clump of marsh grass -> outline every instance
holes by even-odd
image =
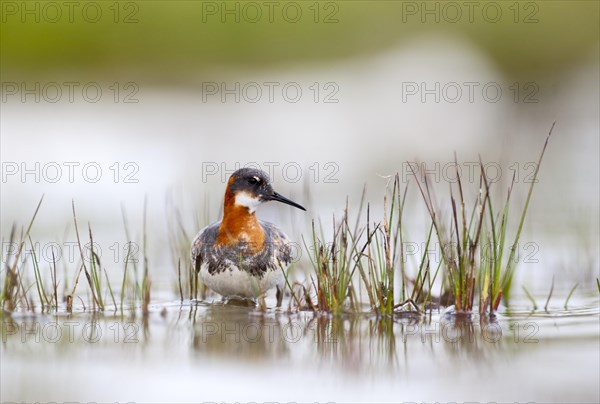
[[[381,315],[391,314],[395,307],[394,295],[395,289],[395,266],[399,259],[401,267],[404,265],[403,259],[402,233],[401,229],[402,223],[402,213],[405,200],[402,198],[399,186],[399,178],[396,174],[393,181],[391,200],[391,206],[388,210],[388,198],[387,191],[384,197],[384,205],[383,220],[371,228],[370,213],[370,206],[367,206],[367,223],[366,232],[368,236],[362,251],[357,256],[357,265],[368,296],[371,308]],[[366,259],[366,271],[363,263]],[[397,212],[397,219],[393,216]],[[361,254],[365,259],[361,260]]]
[[[175,286],[176,292],[179,296],[182,303],[185,297],[191,300],[205,297],[206,289],[199,277],[199,275],[191,261],[190,255],[190,251],[193,235],[187,230],[182,217],[181,211],[173,202],[171,195],[167,196],[167,226],[169,246],[172,260],[177,276],[177,281]],[[210,205],[208,201],[208,195],[205,196],[202,224],[200,218],[196,214],[193,219],[194,228],[198,230],[210,223]]]
[[[30,233],[40,208],[43,200],[43,195],[36,207],[28,226],[25,232],[21,234],[20,240],[12,261],[12,265],[10,264],[12,253],[12,248],[5,259],[5,263],[6,272],[1,295],[0,296],[0,305],[4,308],[11,311],[16,308],[20,301],[24,301],[28,311],[31,307],[27,297],[27,293],[22,281],[22,275],[19,268],[19,261],[23,251],[26,242],[29,237]],[[15,237],[16,226],[13,224],[10,235],[10,242],[9,246],[14,246],[13,241]],[[21,267],[25,268],[25,262]]]
[[[67,311],[71,312],[72,308],[73,298],[75,295],[81,273],[83,271],[86,277],[92,297],[93,309],[97,306],[100,310],[104,310],[104,304],[101,292],[101,276],[99,276],[99,268],[101,265],[99,257],[94,253],[93,240],[91,226],[88,222],[88,226],[90,241],[90,248],[91,252],[88,263],[90,267],[90,270],[88,270],[87,260],[85,256],[79,233],[74,201],[72,201],[72,209],[75,232],[77,240],[78,249],[80,253],[81,264],[76,276],[71,293],[67,297]]]
[[[353,227],[349,224],[348,200],[341,221],[333,220],[333,234],[330,241],[326,241],[322,230],[317,234],[315,222],[313,220],[310,246],[303,240],[315,273],[307,286],[301,286],[300,290],[308,306],[313,310],[339,314],[343,312],[360,312],[363,306],[362,293],[366,294],[370,311],[382,316],[389,316],[399,311],[419,311],[417,302],[422,303],[422,308],[431,307],[432,299],[431,290],[439,269],[432,276],[427,253],[423,256],[415,279],[409,279],[405,262],[406,251],[404,245],[403,214],[408,183],[402,193],[398,174],[391,181],[391,192],[386,186],[383,217],[380,222],[372,222],[370,204],[366,205],[365,223],[361,221],[362,217],[361,213],[365,203],[365,189],[363,192],[356,221]],[[293,299],[299,300],[291,288]],[[427,245],[431,238],[430,230]],[[401,287],[397,288],[399,282]]]
[[[340,313],[351,307],[358,311],[356,294],[352,285],[352,280],[355,269],[354,263],[352,258],[356,247],[356,242],[351,235],[351,230],[349,229],[346,210],[340,223],[336,223],[333,219],[333,237],[331,243],[325,243],[323,235],[319,238],[316,233],[314,220],[312,224],[312,234],[310,247],[304,240],[305,247],[308,252],[312,264],[315,269],[315,277],[310,277],[311,284],[316,292],[316,301],[315,308],[320,311],[335,313]]]
[[[403,215],[408,187],[408,182],[402,192],[398,173],[391,182],[391,192],[386,185],[383,204],[383,219],[379,222],[371,222],[370,206],[367,204],[366,223],[366,231],[367,237],[361,251],[356,253],[356,263],[359,269],[360,279],[369,299],[371,310],[380,315],[384,316],[399,312],[412,311],[418,312],[432,306],[432,290],[439,268],[432,274],[430,258],[427,253],[431,237],[431,227],[428,235],[423,253],[420,260],[415,278],[411,279],[406,264],[405,235]],[[399,282],[401,288],[396,288]],[[398,294],[399,301],[395,300]]]
[[[484,313],[488,308],[491,315],[497,310],[502,298],[508,301],[513,277],[516,267],[517,260],[515,259],[519,241],[532,195],[534,187],[537,182],[539,171],[550,137],[555,125],[555,121],[551,127],[546,138],[535,169],[528,191],[524,206],[521,212],[519,224],[513,241],[510,246],[506,245],[507,241],[506,233],[508,228],[510,199],[514,183],[514,176],[508,192],[504,207],[499,217],[494,216],[491,202],[488,197],[488,213],[489,223],[487,235],[487,241],[491,248],[491,254],[487,254],[482,260],[483,267],[481,271],[483,281],[480,290],[480,312]],[[488,181],[482,168],[482,174],[487,194],[490,188]],[[504,260],[505,247],[509,247],[509,256]]]
[[[502,297],[507,301],[516,265],[515,257],[520,236],[539,170],[554,124],[549,132],[540,155],[520,218],[519,224],[513,241],[509,246],[507,240],[510,200],[515,180],[513,176],[502,211],[497,216],[494,212],[489,181],[486,175],[483,163],[480,158],[480,178],[479,195],[467,221],[467,211],[460,173],[456,171],[456,186],[450,188],[450,201],[452,214],[449,226],[445,229],[433,200],[430,187],[426,176],[422,186],[413,170],[414,176],[434,226],[442,251],[442,257],[447,283],[454,298],[455,310],[459,313],[472,313],[475,295],[479,292],[479,313],[489,312],[490,316],[497,310]],[[458,193],[458,203],[454,196],[454,192]],[[454,164],[458,167],[456,156]],[[508,257],[504,254],[508,250]]]
[[[487,192],[480,201],[480,211],[478,216],[474,208],[468,221],[467,212],[461,179],[457,168],[456,174],[457,178],[456,186],[459,197],[460,212],[458,212],[457,204],[453,194],[453,187],[450,187],[452,215],[451,222],[448,231],[444,228],[433,200],[432,193],[426,176],[423,186],[414,172],[412,172],[432,221],[432,227],[435,231],[441,248],[441,255],[450,291],[454,299],[456,312],[471,312],[476,288],[476,257],[482,220],[485,208],[485,202],[488,198]],[[459,166],[455,155],[455,167]]]
[[[360,223],[364,199],[364,191],[354,229],[348,224],[348,202],[341,221],[333,220],[333,235],[330,241],[325,241],[322,230],[318,237],[313,220],[310,248],[304,241],[314,272],[307,287],[302,288],[306,302],[313,290],[316,302],[311,309],[334,313],[359,310],[361,306],[360,291],[365,291],[371,311],[383,316],[392,314],[403,308],[418,312],[433,308],[435,299],[441,305],[443,296],[452,300],[457,313],[469,314],[474,310],[475,296],[479,295],[479,312],[493,315],[503,298],[507,302],[516,265],[515,255],[540,167],[554,124],[548,134],[538,161],[512,244],[507,237],[511,197],[515,180],[513,176],[501,213],[495,213],[491,195],[491,187],[481,160],[478,195],[472,207],[468,207],[456,157],[456,183],[450,186],[450,201],[451,215],[449,223],[444,221],[433,197],[433,190],[426,175],[422,182],[413,174],[431,220],[424,251],[418,264],[416,278],[411,279],[405,266],[403,215],[407,187],[400,193],[398,174],[394,178],[390,195],[386,186],[383,220],[372,223],[369,203],[366,209],[366,223]],[[442,259],[434,269],[427,252],[434,232],[439,243]],[[441,267],[444,274],[443,289],[437,298],[431,293]],[[294,299],[298,300],[288,280],[288,285]],[[396,290],[396,283],[401,283],[400,291]]]
[[[74,203],[72,202],[73,220],[79,256],[75,264],[75,274],[71,287],[67,289],[66,283],[58,279],[57,268],[57,259],[53,246],[51,250],[51,260],[47,272],[43,272],[46,268],[41,265],[40,257],[36,252],[36,244],[31,234],[32,227],[40,209],[43,200],[43,196],[39,202],[26,230],[21,232],[20,241],[15,243],[16,225],[12,227],[6,257],[2,256],[5,268],[1,275],[5,277],[1,281],[3,286],[0,297],[0,303],[3,309],[11,311],[24,309],[31,312],[39,305],[42,311],[59,310],[61,303],[66,302],[65,308],[68,313],[73,311],[74,302],[79,301],[84,310],[88,308],[95,311],[103,311],[112,305],[115,311],[119,306],[116,295],[108,275],[108,271],[103,265],[100,255],[97,251],[92,226],[88,223],[88,240],[82,240]],[[135,296],[140,296],[142,311],[147,314],[150,297],[151,284],[148,269],[146,241],[146,225],[144,221],[143,249],[144,267],[141,283],[136,276],[131,276],[127,266],[132,260],[132,241],[128,241],[128,248],[120,291],[120,307],[123,311],[128,294],[132,304],[138,301]],[[88,305],[77,292],[80,278],[84,273],[87,286],[85,293],[88,297]],[[27,272],[31,267],[33,275],[33,282],[28,281]],[[37,299],[30,295],[30,288],[37,292]],[[70,271],[65,262],[65,279]],[[64,290],[59,293],[59,286],[62,282]],[[30,249],[25,250],[25,246],[28,241]],[[126,234],[128,234],[127,224],[125,219]],[[51,283],[48,287],[48,277]]]

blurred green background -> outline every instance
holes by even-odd
[[[585,56],[598,41],[599,1],[480,2],[326,1],[269,2],[125,1],[76,2],[72,7],[65,2],[2,1],[1,66],[4,78],[41,77],[70,72],[98,79],[100,74],[110,77],[135,73],[137,79],[157,83],[186,83],[204,70],[225,67],[245,68],[302,63],[343,58],[379,51],[426,32],[467,36],[489,54],[508,76],[519,77],[534,73],[560,70]]]

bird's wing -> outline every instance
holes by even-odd
[[[270,223],[261,221],[261,224],[267,234],[267,239],[272,243],[274,256],[277,258],[280,264],[285,266],[289,265],[292,260],[292,250],[289,238],[279,229],[274,225]]]
[[[190,253],[191,261],[196,271],[199,271],[202,264],[207,258],[207,249],[213,246],[216,240],[218,233],[219,223],[217,222],[202,229],[193,240]]]

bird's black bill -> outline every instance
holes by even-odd
[[[304,207],[297,203],[275,192],[269,197],[269,201],[270,200],[281,202],[292,206],[302,210],[305,211],[307,210]]]

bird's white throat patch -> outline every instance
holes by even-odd
[[[262,203],[259,198],[255,197],[250,194],[246,192],[238,192],[235,197],[235,204],[239,206],[243,206],[247,208],[251,213],[255,211],[258,206]]]

